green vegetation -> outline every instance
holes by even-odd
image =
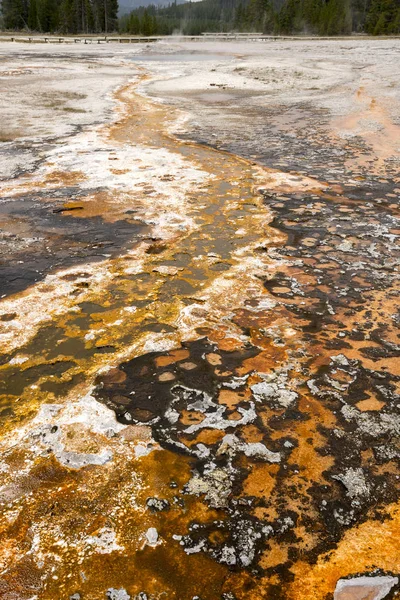
[[[163,7],[152,5],[136,9],[117,20],[118,0],[2,0],[2,10],[3,28],[11,30],[26,30],[42,32],[81,33],[108,33],[118,30],[123,34],[138,35],[169,35],[177,32],[188,35],[198,35],[204,32],[249,32],[254,31],[275,34],[290,34],[345,35],[353,32],[380,35],[400,33],[400,0],[203,0],[199,2],[173,3]]]
[[[117,29],[118,0],[2,0],[2,19],[4,28],[12,31],[27,30],[45,33],[55,32],[66,33],[87,33],[112,32]]]
[[[203,32],[249,32],[254,31],[275,34],[290,34],[345,35],[353,32],[379,35],[400,33],[400,0],[204,0],[195,3],[189,2],[178,5],[174,3],[166,7],[150,6],[138,8],[120,19],[120,32],[131,34],[153,35],[170,34],[178,32],[188,35],[197,35]]]

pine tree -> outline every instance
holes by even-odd
[[[35,31],[39,29],[38,25],[37,12],[37,4],[36,0],[31,0],[29,5],[28,22],[28,26],[30,30]]]
[[[150,36],[152,33],[152,22],[147,9],[145,9],[143,13],[143,17],[141,21],[141,33],[145,36]]]
[[[132,13],[130,17],[129,24],[129,33],[134,35],[138,35],[140,32],[140,23],[139,18],[136,13]]]
[[[243,7],[242,2],[239,2],[239,3],[235,11],[234,26],[235,30],[241,31],[243,23]]]
[[[56,31],[58,27],[59,23],[58,10],[58,6],[56,0],[37,0],[37,15],[38,29],[44,33],[48,33]]]
[[[395,34],[400,32],[400,0],[372,0],[366,19],[366,31],[374,35]]]
[[[29,9],[28,0],[3,0],[2,2],[1,9],[5,28],[11,30],[18,30],[28,28],[28,19]]]

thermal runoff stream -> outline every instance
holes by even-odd
[[[265,43],[157,43],[153,47],[61,46],[0,43],[0,78],[6,87],[0,148],[0,293],[0,598],[7,600],[281,600],[355,600],[397,597],[399,586],[400,479],[398,205],[400,197],[399,40],[303,41]],[[331,58],[332,43],[337,44],[338,56]]]

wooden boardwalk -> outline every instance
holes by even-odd
[[[151,43],[163,40],[186,41],[246,41],[261,42],[287,40],[331,40],[363,40],[370,36],[359,35],[355,36],[341,36],[328,38],[324,37],[308,36],[283,36],[265,35],[261,33],[206,33],[195,36],[176,35],[172,36],[107,36],[86,35],[68,36],[25,34],[27,35],[15,34],[5,34],[0,35],[0,41],[7,42],[33,43],[82,44],[135,43]],[[394,38],[400,38],[400,36],[385,36],[381,39]],[[375,36],[373,39],[380,39]]]

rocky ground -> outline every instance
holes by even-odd
[[[0,597],[9,600],[117,600],[166,598],[180,600],[377,600],[399,596],[400,480],[398,206],[400,195],[400,40],[353,39],[255,43],[165,42],[150,45],[56,45],[3,43],[0,47],[0,74],[3,101],[0,107],[0,314],[1,378]]]

